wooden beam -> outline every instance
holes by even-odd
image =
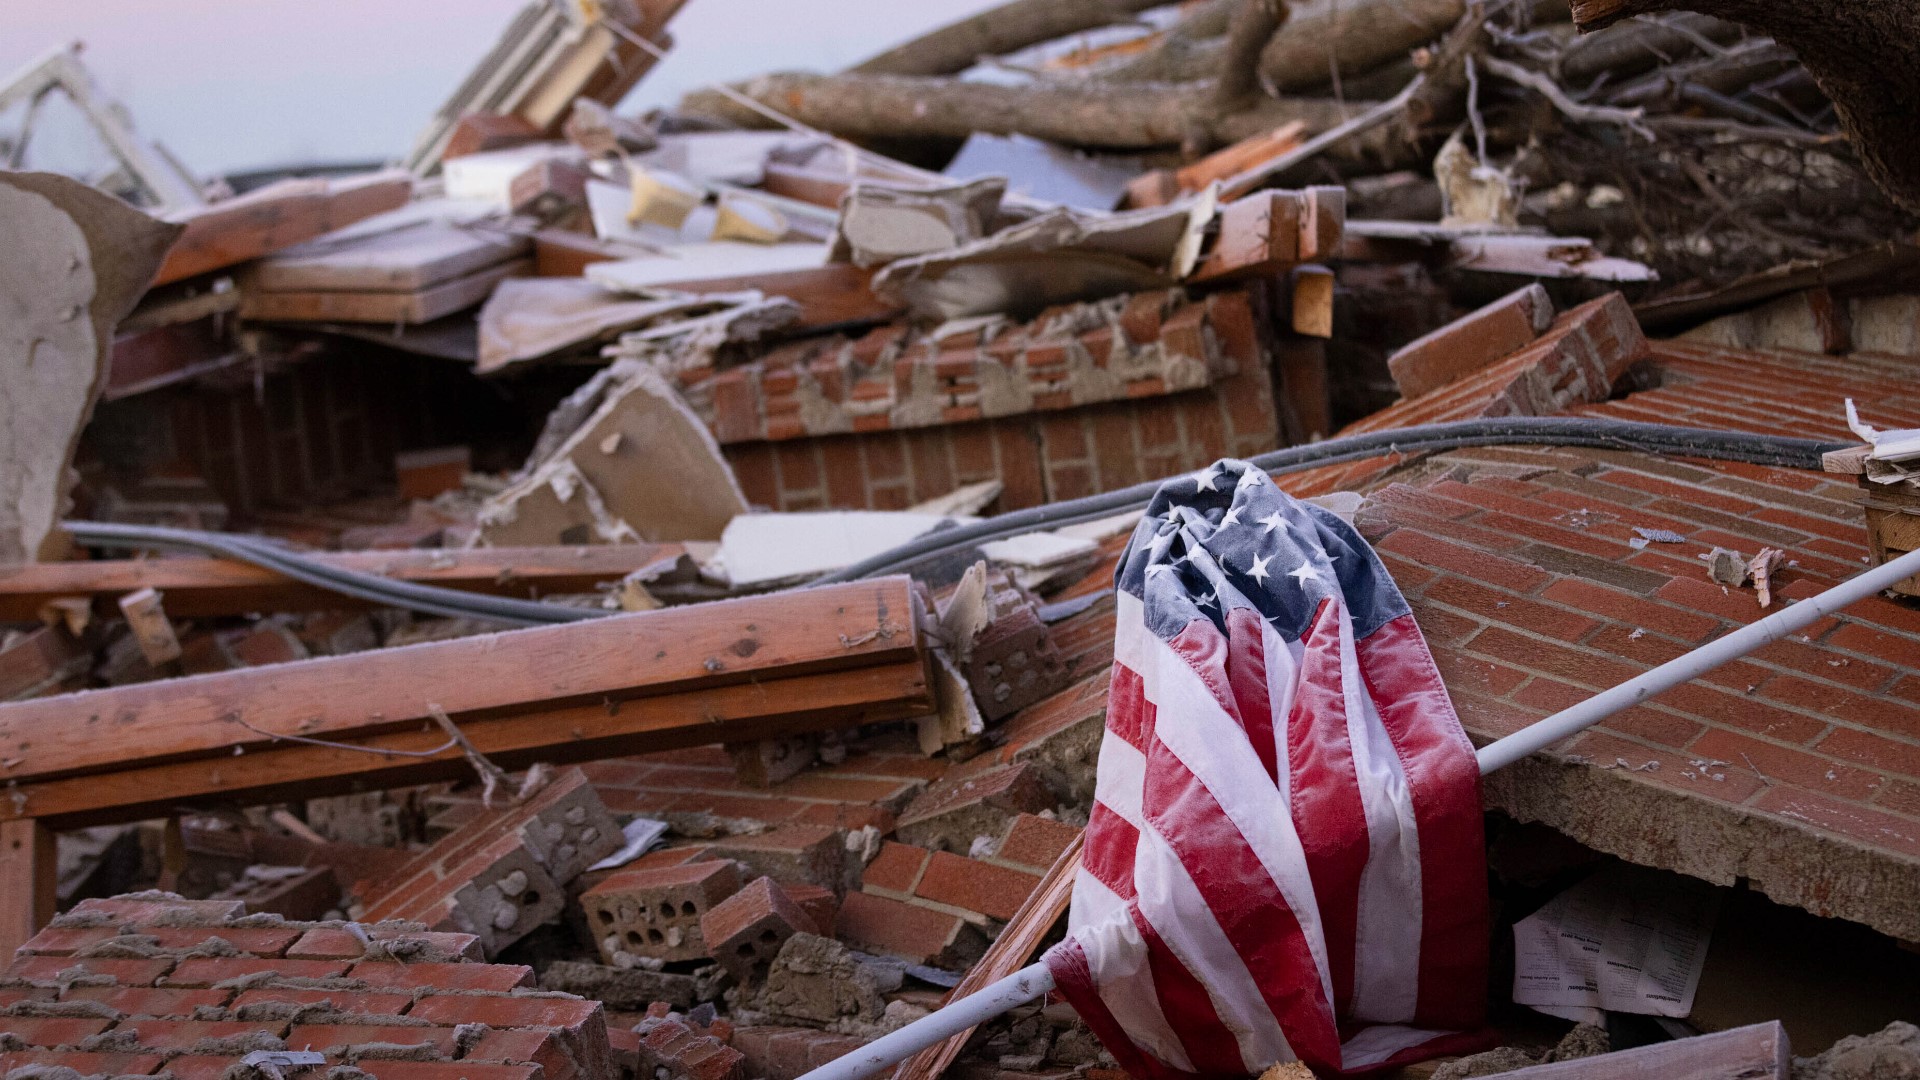
[[[9,957],[51,919],[54,913],[57,885],[55,840],[53,831],[38,821],[24,819],[0,822],[0,957]]]
[[[456,713],[463,734],[478,751],[505,769],[520,769],[538,762],[565,764],[725,742],[748,741],[904,719],[932,711],[933,697],[923,660],[913,657],[872,666],[750,681],[643,697],[614,692],[597,700],[504,715]],[[325,746],[284,741],[236,755],[231,751],[184,761],[142,760],[120,770],[19,785],[22,800],[0,810],[0,820],[23,813],[62,829],[140,820],[205,805],[260,804],[472,777],[472,767],[439,727],[415,721],[407,730],[346,737]],[[409,692],[407,700],[430,700]]]
[[[580,707],[617,710],[620,702],[811,674],[877,667],[923,660],[910,579],[894,577],[720,602],[79,693],[0,706],[0,776],[28,797],[0,810],[0,819],[41,815],[32,798],[34,786],[60,778],[112,773],[196,758],[220,759],[213,769],[249,770],[248,756],[287,752],[281,735],[336,741],[394,735],[438,737],[429,719],[437,707],[458,720],[501,720]],[[557,743],[570,741],[566,727],[545,733]],[[804,708],[805,702],[783,702],[783,709]]]
[[[215,558],[179,557],[171,558],[61,562],[0,566],[0,622],[32,622],[45,602],[71,597],[112,598],[150,587],[166,594],[169,613],[181,619],[263,612],[283,612],[366,608],[368,603],[295,581],[266,568]],[[615,581],[644,568],[678,559],[685,551],[680,544],[627,544],[568,547],[502,547],[463,551],[419,550],[314,554],[310,557],[329,566],[470,592],[533,599],[556,594],[592,592],[600,583]]]
[[[1637,1047],[1607,1054],[1533,1066],[1500,1074],[1503,1080],[1735,1080],[1787,1080],[1794,1068],[1787,1032],[1777,1020],[1718,1032]]]
[[[173,219],[186,227],[151,282],[156,286],[231,267],[314,238],[377,213],[404,205],[412,197],[412,179],[400,171],[337,180],[315,179],[285,180],[235,198],[195,209]]]
[[[1300,261],[1299,249],[1305,203],[1300,192],[1269,190],[1227,204],[1220,210],[1218,234],[1211,249],[1187,280],[1197,283],[1274,276]]]

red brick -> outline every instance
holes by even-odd
[[[302,930],[270,927],[186,927],[152,926],[141,928],[141,933],[153,936],[160,948],[190,949],[216,937],[226,941],[242,952],[262,957],[278,957],[303,934]]]
[[[770,877],[756,879],[708,911],[701,917],[701,927],[710,955],[744,984],[771,964],[780,947],[797,932],[816,932],[814,924]]]
[[[87,916],[106,915],[122,923],[151,924],[163,919],[171,926],[194,925],[213,926],[247,914],[244,904],[233,900],[183,900],[175,899],[153,900],[122,896],[109,898],[90,898],[75,904],[73,914]]]
[[[566,1080],[578,1073],[563,1041],[553,1029],[507,1029],[493,1028],[461,1058],[463,1063],[469,1061],[518,1063],[533,1063],[543,1067],[543,1080]],[[631,1032],[622,1032],[631,1038]]]
[[[994,856],[997,860],[1043,871],[1050,869],[1061,853],[1065,851],[1080,834],[1080,828],[1051,819],[1031,814],[1021,814],[1013,822]]]
[[[1782,675],[1770,680],[1762,687],[1762,693],[1773,701],[1814,711],[1851,724],[1879,729],[1894,734],[1920,738],[1920,709],[1883,696],[1866,696],[1792,675]]]
[[[287,1026],[280,1021],[202,1021],[164,1020],[127,1020],[117,1025],[116,1031],[134,1030],[138,1047],[145,1050],[168,1051],[190,1051],[203,1040],[229,1039],[257,1032],[278,1036]]]
[[[53,1047],[77,1044],[87,1037],[105,1031],[112,1022],[105,1019],[52,1017],[11,1016],[0,1018],[0,1031],[10,1032],[28,1046]]]
[[[819,1033],[806,1042],[807,1066],[809,1070],[819,1068],[866,1045],[864,1040],[848,1036]]]
[[[923,899],[966,909],[1000,919],[1011,919],[1039,882],[1039,877],[1031,873],[994,865],[944,852],[934,852],[914,894]]]
[[[307,1005],[325,1002],[341,1012],[371,1018],[393,1016],[404,1012],[412,1001],[412,995],[391,993],[361,993],[350,991],[271,986],[245,991],[228,1007],[235,1011],[251,1006],[272,1003],[287,1003]],[[217,991],[224,996],[227,991]]]
[[[452,1056],[454,1031],[451,1026],[441,1027],[362,1024],[303,1024],[294,1026],[285,1036],[289,1049],[324,1052],[337,1057],[344,1048],[377,1043],[404,1046],[430,1046],[442,1056]],[[454,1001],[477,1000],[463,997],[449,997]]]
[[[182,961],[164,981],[168,986],[203,987],[230,979],[256,976],[262,972],[273,972],[285,978],[327,978],[344,974],[349,966],[343,961],[275,958],[224,958],[189,958]]]
[[[1477,582],[1453,577],[1443,577],[1427,587],[1423,594],[1425,600],[1448,605],[1493,622],[1503,623],[1569,642],[1578,641],[1600,625],[1596,620],[1562,607],[1542,603],[1481,585]]]
[[[1704,759],[1728,762],[1731,768],[1753,771],[1775,783],[1789,783],[1849,799],[1867,799],[1883,781],[1880,775],[1797,749],[1718,729],[1709,729],[1688,748],[1691,754]],[[1824,744],[1816,747],[1821,753],[1834,754],[1840,750]],[[1919,758],[1920,748],[1914,748]]]
[[[519,988],[536,986],[532,969],[524,965],[423,962],[400,964],[384,962],[363,962],[353,965],[347,975],[378,989],[428,989],[441,993],[504,992]]]
[[[1417,398],[1470,375],[1533,342],[1552,320],[1552,309],[1544,290],[1535,284],[1519,290],[1402,347],[1388,361],[1394,380],[1405,398]]]
[[[190,1017],[197,1006],[224,1006],[232,994],[231,990],[88,986],[74,986],[65,993],[66,1000],[93,1000],[107,1005],[119,1012],[130,1016],[169,1017]]]
[[[363,1059],[355,1066],[381,1080],[566,1080],[543,1072],[539,1066],[528,1064],[478,1064],[461,1061],[436,1062],[377,1059]]]
[[[1634,594],[1574,578],[1562,578],[1549,585],[1541,594],[1542,598],[1619,622],[1631,627],[1665,635],[1689,643],[1700,644],[1722,627],[1720,621],[1669,605],[1650,602]]]
[[[1593,690],[1606,689],[1638,675],[1642,669],[1600,655],[1569,647],[1559,647],[1517,634],[1502,627],[1494,626],[1486,629],[1465,644],[1465,648],[1518,666],[1552,674]]]
[[[602,1008],[599,1002],[577,999],[532,997],[454,995],[431,995],[416,1003],[408,1015],[433,1022],[451,1024],[481,1022],[500,1027],[544,1027],[575,1028],[591,1022]]]
[[[1891,633],[1843,619],[1841,624],[1824,639],[1824,644],[1833,648],[1874,657],[1899,665],[1911,667],[1920,661],[1920,641],[1913,637]]]
[[[828,888],[804,883],[782,883],[781,889],[807,917],[814,928],[812,932],[822,935],[830,934],[836,919],[839,903],[839,896]]]
[[[33,954],[69,955],[81,949],[101,941],[118,936],[118,929],[114,927],[48,927],[38,932],[20,948],[19,952]]]
[[[910,898],[931,853],[924,849],[892,841],[885,841],[874,859],[866,865],[861,884],[864,890],[903,899]]]
[[[1467,547],[1402,526],[1376,545],[1382,551],[1401,555],[1415,562],[1451,572],[1461,577],[1484,582],[1519,593],[1531,593],[1550,580],[1550,575],[1533,566]]]
[[[857,946],[936,966],[949,966],[970,960],[964,953],[965,923],[957,916],[863,892],[847,893],[838,916],[835,935]]]
[[[1910,742],[1887,738],[1877,733],[1844,727],[1836,727],[1816,747],[1820,752],[1874,768],[1920,778],[1920,746]]]
[[[358,960],[365,955],[365,946],[349,931],[329,928],[316,928],[305,932],[286,952],[288,958],[326,960],[337,959]],[[386,932],[375,929],[368,931],[375,940],[411,939],[423,941],[434,954],[458,956],[473,960],[482,960],[478,938],[469,934],[433,932]]]
[[[45,955],[21,955],[15,959],[6,972],[9,977],[38,981],[55,981],[62,973],[71,972],[109,976],[119,986],[151,986],[175,966],[172,959],[94,958],[78,959],[67,956]]]
[[[157,1055],[72,1051],[36,1050],[29,1049],[0,1053],[0,1076],[24,1066],[33,1065],[69,1067],[84,1076],[104,1075],[111,1076],[145,1075],[157,1070],[163,1059]],[[222,1059],[230,1064],[232,1058]]]
[[[1775,786],[1765,791],[1752,801],[1754,807],[1874,846],[1920,856],[1920,821],[1888,813],[1879,809],[1839,800],[1803,789]],[[1816,909],[1816,914],[1828,914]]]

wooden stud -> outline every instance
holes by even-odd
[[[1272,276],[1300,261],[1299,246],[1302,230],[1303,200],[1298,192],[1264,191],[1226,205],[1220,210],[1218,234],[1209,252],[1188,279],[1194,283]]]
[[[0,822],[0,958],[10,957],[53,917],[57,898],[56,846],[54,833],[42,823],[29,817]]]
[[[1335,273],[1325,266],[1308,265],[1295,268],[1292,275],[1292,308],[1291,325],[1295,333],[1323,339],[1333,337]]]

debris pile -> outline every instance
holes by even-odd
[[[0,1079],[149,1075],[297,1080],[794,1080],[1026,968],[1099,882],[1099,777],[1117,654],[1115,574],[1155,485],[1173,476],[1212,490],[1223,457],[1357,531],[1406,601],[1465,733],[1482,747],[1920,548],[1920,301],[1912,171],[1880,99],[1838,56],[1860,28],[1739,5],[1545,0],[1011,0],[834,74],[772,73],[639,116],[620,101],[668,49],[679,0],[530,2],[390,169],[206,182],[139,135],[66,48],[0,85],[12,164],[32,165],[32,107],[63,92],[115,149],[111,176],[0,171],[1,368],[0,613]],[[1396,1076],[1904,1075],[1914,1067],[1920,874],[1920,577],[1910,578],[1487,777],[1483,790],[1496,960],[1490,1025]],[[1121,1080],[1122,1064],[1069,1005],[1038,998],[919,1052],[896,1080]],[[1213,691],[1252,711],[1271,688],[1236,673]],[[1155,949],[1205,948],[1140,918]],[[1292,645],[1262,628],[1246,648],[1279,657]]]

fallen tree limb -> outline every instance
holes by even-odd
[[[966,70],[983,57],[1006,55],[1026,47],[1110,24],[1134,13],[1162,4],[1165,0],[1013,0],[891,48],[847,70],[850,74],[947,75]]]
[[[1584,30],[1601,28],[1628,17],[1660,11],[1689,10],[1745,24],[1764,33],[1793,50],[1824,93],[1833,101],[1842,126],[1857,150],[1868,175],[1892,199],[1910,212],[1920,212],[1920,145],[1912,137],[1914,105],[1920,97],[1920,6],[1896,3],[1793,3],[1780,0],[1573,0],[1572,9],[1576,25]]]
[[[756,78],[738,88],[748,96],[809,126],[848,138],[964,139],[976,132],[1004,135],[1019,134],[1068,145],[1117,149],[1148,149],[1183,145],[1194,117],[1201,117],[1213,142],[1228,143],[1299,120],[1311,130],[1327,130],[1363,111],[1370,103],[1341,104],[1321,99],[1258,99],[1251,107],[1225,115],[1209,116],[1209,86],[1139,86],[1120,91],[1105,83],[1009,86],[907,76],[776,74]],[[747,127],[764,127],[765,119],[710,89],[683,97],[680,111]]]

